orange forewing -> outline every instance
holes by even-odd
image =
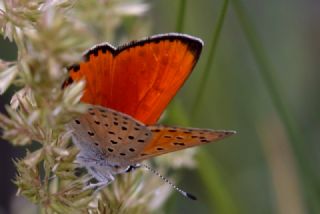
[[[118,48],[115,48],[108,44],[100,45],[88,51],[85,55],[85,61],[70,67],[70,76],[65,85],[73,81],[86,80],[86,87],[81,101],[95,105],[99,105],[125,113],[146,124],[154,124],[158,119],[167,105],[183,84],[195,65],[201,52],[202,46],[201,40],[188,36],[180,34],[165,34],[148,38],[148,39],[133,42]]]
[[[149,126],[147,127],[153,132],[152,137],[150,141],[143,150],[137,159],[133,161],[140,161],[164,154],[192,147],[220,140],[236,133],[234,131],[226,130],[216,130],[206,129],[190,128],[170,127],[159,125]]]

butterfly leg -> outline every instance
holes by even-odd
[[[85,187],[85,189],[87,189],[98,188],[94,191],[98,191],[100,190],[106,186],[114,180],[114,176],[111,174],[105,171],[99,170],[99,168],[97,167],[87,167],[87,168],[89,172],[98,182],[96,183],[89,183],[88,186]]]
[[[80,152],[77,157],[77,163],[86,168],[91,177],[97,180],[97,183],[91,183],[89,182],[87,186],[84,188],[85,190],[90,189],[97,189],[94,191],[98,191],[110,183],[114,180],[114,177],[112,172],[110,168],[110,166],[106,165],[105,162],[101,162],[101,160],[96,157],[92,157],[92,156],[85,153]]]
[[[76,163],[86,167],[91,166],[93,166],[97,164],[97,160],[85,154],[80,153],[77,155],[76,162]]]
[[[106,186],[114,180],[114,177],[113,180],[109,181],[104,181],[96,183],[89,183],[84,189],[84,190],[91,189],[95,189],[95,192],[97,192],[104,188]]]

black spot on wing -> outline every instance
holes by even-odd
[[[111,140],[109,141],[113,144],[118,144],[118,142],[113,140]]]
[[[176,146],[185,146],[185,144],[180,142],[174,142],[173,144]]]

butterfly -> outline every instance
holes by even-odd
[[[108,43],[96,45],[84,54],[83,61],[68,68],[69,76],[62,86],[66,87],[72,83],[84,79],[86,84],[81,101],[90,105],[87,112],[67,124],[68,129],[72,130],[73,141],[80,150],[77,159],[98,182],[95,186],[104,186],[113,181],[115,175],[127,172],[138,167],[140,162],[164,154],[204,144],[222,139],[235,133],[234,131],[176,127],[155,124],[170,101],[181,87],[190,74],[198,60],[204,43],[200,39],[184,34],[171,33],[157,35],[137,41],[133,41],[127,44],[118,47],[114,47]]]

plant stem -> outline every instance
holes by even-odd
[[[208,194],[209,198],[212,203],[209,204],[213,207],[213,209],[217,213],[231,214],[240,213],[240,211],[236,209],[236,205],[231,196],[229,191],[227,191],[226,186],[217,167],[214,163],[214,160],[208,152],[201,148],[197,155],[198,167],[198,171],[203,182],[207,189],[206,191]]]
[[[187,6],[187,2],[186,1],[188,0],[180,0],[179,5],[179,9],[177,18],[176,27],[176,32],[183,32],[185,16],[186,6]]]
[[[305,186],[309,194],[311,194],[307,201],[314,202],[312,207],[316,209],[316,213],[320,213],[320,209],[317,201],[319,201],[319,192],[316,191],[314,180],[315,176],[313,174],[310,163],[306,158],[306,153],[302,143],[306,141],[299,130],[298,126],[296,122],[289,111],[289,109],[283,101],[283,97],[280,92],[279,88],[272,76],[273,70],[274,70],[268,58],[262,45],[261,40],[258,36],[253,24],[247,12],[242,4],[240,0],[233,0],[233,7],[235,11],[241,26],[244,32],[251,50],[259,68],[259,72],[269,94],[273,104],[285,128],[295,154],[298,164],[299,170]]]
[[[230,0],[224,0],[219,11],[219,13],[218,18],[215,24],[215,28],[212,35],[212,42],[209,50],[209,54],[205,65],[204,71],[201,78],[199,87],[196,93],[196,95],[191,114],[194,119],[196,117],[196,113],[199,109],[200,103],[204,94],[204,92],[208,83],[210,71],[212,67],[213,64],[216,51],[218,42],[220,37],[222,27],[224,22],[228,7],[229,1]]]
[[[235,205],[233,202],[232,198],[226,185],[221,177],[221,174],[218,169],[214,164],[213,158],[209,156],[206,152],[200,150],[197,160],[198,160],[198,169],[200,176],[204,183],[203,186],[207,188],[208,193],[210,197],[210,201],[218,201],[214,204],[218,206],[215,208],[219,213],[223,213],[230,214],[236,213]],[[224,0],[216,26],[214,33],[213,40],[209,57],[207,68],[209,71],[211,66],[209,60],[213,58],[214,54],[226,12],[229,0]],[[180,100],[175,100],[171,107],[171,111],[175,112],[175,113],[179,112],[179,116],[174,117],[186,126],[190,125],[190,117],[184,114],[183,105],[178,101]],[[182,32],[184,25],[184,20],[186,5],[186,0],[180,0],[179,11],[177,18],[176,32]],[[198,94],[203,93],[203,89],[198,89]]]

